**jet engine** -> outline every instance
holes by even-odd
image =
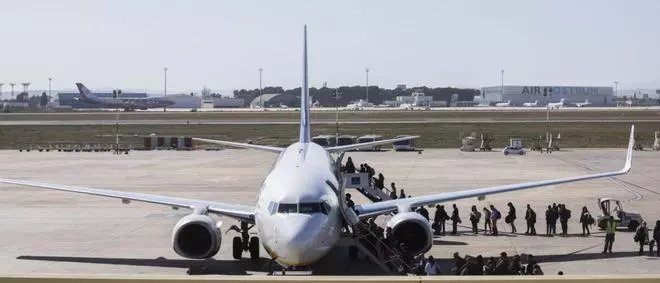
[[[392,217],[387,223],[387,227],[392,229],[392,235],[396,240],[405,244],[408,250],[415,254],[419,254],[427,252],[431,248],[433,239],[432,230],[431,226],[428,220],[418,213],[414,212],[408,212],[404,213],[399,213]]]
[[[191,214],[183,218],[175,225],[172,236],[172,240],[174,251],[179,255],[186,258],[195,259],[204,259],[213,257],[219,250],[221,243],[222,235],[220,229],[222,222],[215,223],[212,218],[206,215]]]

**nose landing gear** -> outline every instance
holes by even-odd
[[[250,225],[246,222],[241,222],[240,227],[233,225],[226,231],[232,230],[237,232],[241,234],[241,236],[237,236],[233,238],[232,245],[232,250],[233,258],[238,260],[242,258],[242,252],[249,251],[251,260],[259,260],[260,247],[259,238],[255,236],[251,237],[248,232],[255,225],[247,226]]]

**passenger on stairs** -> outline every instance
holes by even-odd
[[[384,185],[385,179],[382,173],[379,173],[378,176],[378,178],[374,180],[374,188],[378,189],[382,191],[384,187]]]
[[[425,272],[427,276],[433,276],[440,275],[440,268],[435,261],[436,260],[432,257],[434,256],[429,256],[428,260],[425,265],[424,268],[424,272]]]
[[[401,189],[400,192],[399,198],[406,198],[406,195],[403,189]]]
[[[351,157],[348,157],[344,170],[347,173],[355,173],[356,169]]]
[[[351,195],[350,193],[346,193],[345,196],[346,202],[346,206],[352,209],[355,209],[355,205],[352,199],[351,200]]]
[[[391,187],[390,198],[393,199],[397,199],[396,188],[395,183],[393,182],[391,183]]]
[[[391,199],[397,199],[397,196],[395,192],[393,191],[389,193],[391,194],[389,195]]]

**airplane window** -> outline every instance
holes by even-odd
[[[297,213],[298,211],[298,205],[296,204],[292,204],[280,203],[278,207],[278,212],[281,213]]]
[[[317,213],[321,212],[321,204],[319,203],[301,203],[299,207],[299,212],[301,213],[308,214]]]
[[[331,209],[329,204],[325,201],[324,200],[321,204],[321,212],[324,214],[328,215]]]

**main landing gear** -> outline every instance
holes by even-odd
[[[259,238],[255,236],[251,237],[248,232],[255,225],[247,226],[250,225],[246,222],[241,222],[240,228],[235,225],[231,226],[228,231],[233,230],[241,234],[241,236],[237,236],[233,238],[232,245],[232,253],[234,259],[242,259],[242,255],[244,251],[249,251],[251,260],[259,260],[260,246]]]

